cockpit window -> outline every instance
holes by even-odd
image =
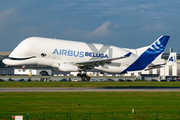
[[[46,53],[42,53],[41,56],[44,57],[46,56]]]
[[[33,57],[23,58],[16,58],[10,57],[7,59],[14,60],[25,60],[33,58],[36,58],[36,56],[31,56]]]

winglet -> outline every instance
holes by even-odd
[[[133,53],[129,52],[128,54],[124,55],[124,57],[128,57]]]

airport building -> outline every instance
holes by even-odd
[[[173,64],[175,65],[169,65],[171,66],[166,65],[167,59],[168,61],[169,53],[163,53],[161,56],[162,61],[163,60],[160,64],[165,64],[161,66],[161,67],[153,69],[147,70],[137,71],[129,72],[125,75],[130,76],[142,76],[143,74],[146,75],[158,75],[162,78],[160,79],[172,78],[170,79],[175,79],[180,78],[180,56],[178,53],[177,56],[177,63]],[[156,58],[159,59],[160,59],[160,58]]]
[[[152,76],[153,78],[156,76],[160,76],[162,80],[169,77],[173,79],[177,79],[180,78],[180,54],[177,54],[177,63],[171,66],[163,65],[161,67],[153,69],[148,70],[138,71],[129,72],[125,74],[105,74],[109,76],[111,75],[114,76],[137,76],[135,77],[144,76]],[[23,70],[21,66],[7,66],[4,64],[3,64],[2,60],[8,57],[11,52],[0,52],[0,75],[23,75]],[[42,66],[29,66],[25,69],[27,70],[26,73],[30,73],[33,75],[66,75],[71,73],[66,73],[58,72],[57,69],[51,68],[52,67]],[[169,53],[163,53],[154,61],[152,61],[156,64],[164,64],[166,63],[169,56]],[[100,73],[92,73],[92,75],[96,76],[100,76]]]

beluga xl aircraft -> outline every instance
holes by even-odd
[[[87,71],[97,72],[118,73],[125,73],[129,71],[143,70],[164,51],[166,45],[170,37],[166,35],[162,35],[154,42],[151,45],[135,49],[120,48],[115,46],[99,44],[81,42],[65,40],[45,38],[39,37],[31,37],[24,40],[14,49],[7,59],[2,60],[6,65],[13,66],[39,65],[48,66],[58,68],[59,71],[70,72],[80,72],[76,75],[79,77],[85,78],[89,81],[90,77],[86,75]]]

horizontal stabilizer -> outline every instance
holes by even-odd
[[[148,70],[160,68],[164,66],[165,65],[169,65],[167,66],[174,65],[177,61],[177,59],[176,55],[177,57],[176,52],[173,52],[169,54],[169,59],[168,57],[167,63],[154,65],[155,64],[150,63],[152,64],[149,64],[147,69],[145,69],[145,71]]]
[[[152,64],[149,64],[147,69],[145,69],[145,71],[154,69],[161,68],[166,64],[159,64],[155,65],[151,63]]]

